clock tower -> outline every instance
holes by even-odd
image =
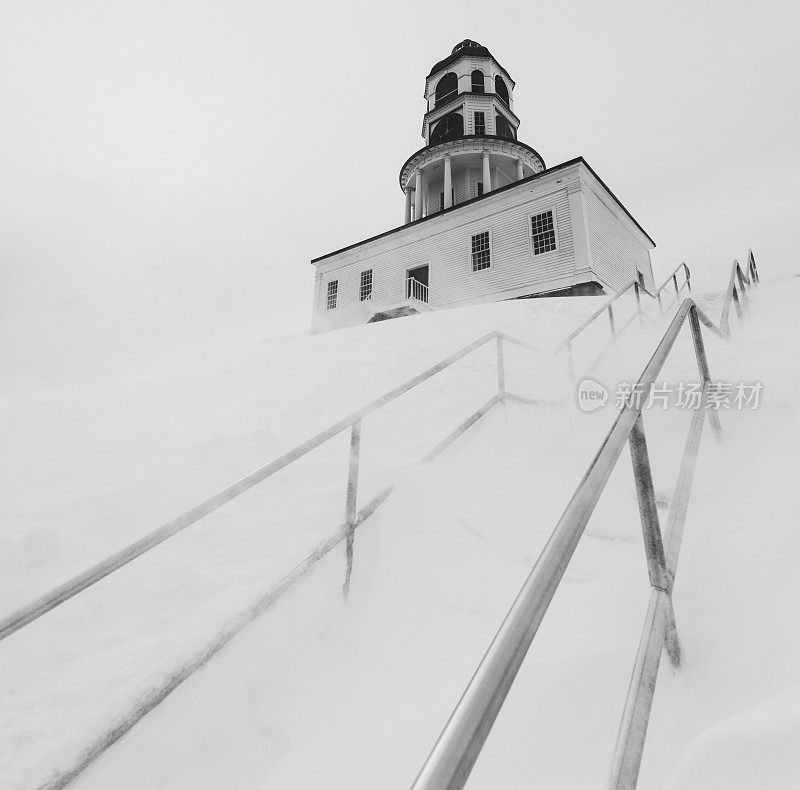
[[[544,160],[534,149],[518,140],[519,119],[513,111],[513,91],[516,83],[485,46],[467,38],[455,46],[449,56],[434,65],[426,79],[425,94],[427,109],[423,117],[421,133],[426,145],[405,161],[400,173],[400,186],[405,194],[405,224],[428,216],[544,170]]]

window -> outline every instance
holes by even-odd
[[[556,237],[554,225],[553,211],[549,210],[540,214],[531,217],[531,225],[533,254],[537,255],[551,251],[556,250]]]
[[[476,111],[474,114],[474,133],[477,135],[486,135],[485,113]]]
[[[463,136],[464,126],[464,120],[461,114],[457,112],[451,112],[446,115],[437,122],[430,136],[430,145],[432,145]]]
[[[509,94],[508,89],[503,79],[499,75],[495,77],[495,92],[502,102],[503,101],[508,107],[509,103]]]
[[[373,273],[373,269],[361,271],[361,273],[359,297],[362,302],[371,299],[372,295]]]
[[[509,139],[515,139],[514,129],[505,117],[499,114],[495,114],[495,130],[497,136]]]
[[[435,100],[434,107],[443,102],[448,101],[453,98],[458,94],[458,80],[455,73],[449,72],[442,77],[437,84],[435,92]]]
[[[484,194],[483,183],[484,182],[477,182],[476,186],[477,192],[477,196],[479,197],[483,195]]]
[[[489,231],[485,231],[471,236],[471,251],[472,271],[475,272],[489,268],[491,264],[490,243]]]
[[[338,289],[338,280],[334,280],[327,283],[327,291],[326,309],[330,310],[335,309],[337,305]]]
[[[478,93],[483,94],[485,90],[484,79],[484,75],[482,71],[478,70],[474,70],[471,75],[471,89],[473,93]]]

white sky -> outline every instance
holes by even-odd
[[[657,278],[684,258],[698,272],[754,249],[765,273],[795,265],[800,198],[799,5],[791,2],[731,2],[394,3],[316,2],[281,5],[230,0],[70,0],[0,0],[0,363],[6,388],[39,386],[178,364],[223,347],[308,329],[313,281],[311,258],[401,224],[404,203],[396,178],[403,161],[421,145],[424,79],[431,66],[466,36],[486,44],[516,80],[515,109],[522,121],[519,138],[536,148],[550,166],[582,154],[655,239]]]

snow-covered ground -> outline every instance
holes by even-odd
[[[536,344],[540,351],[507,349],[508,389],[542,403],[493,411],[432,464],[418,463],[428,449],[495,391],[494,349],[482,349],[365,421],[360,501],[395,482],[393,494],[357,532],[352,592],[343,599],[344,556],[341,547],[75,780],[76,788],[408,788],[613,418],[610,408],[586,416],[575,408],[563,358],[553,359],[549,350],[600,302],[590,298],[503,303],[410,318],[318,336],[273,341],[170,375],[78,385],[6,397],[0,406],[11,430],[3,464],[3,501],[11,504],[4,537],[0,594],[7,612],[171,517],[492,328]],[[800,540],[793,531],[798,494],[792,483],[798,428],[795,405],[799,279],[765,277],[753,300],[753,316],[730,343],[707,339],[713,377],[764,381],[761,409],[724,415],[725,444],[704,436],[675,591],[676,615],[686,661],[679,674],[662,665],[640,787],[789,787],[800,782],[797,648],[791,597],[800,573]],[[334,532],[342,518],[347,449],[344,435],[0,644],[0,787],[36,788],[77,763],[81,756],[311,547]],[[605,780],[649,592],[630,465],[623,455],[476,767],[470,787],[602,787]],[[652,411],[646,417],[657,491],[666,496],[673,486],[688,413]],[[608,384],[636,378],[664,326],[630,331],[591,373]],[[683,337],[665,371],[666,380],[696,379],[690,341]],[[601,322],[578,345],[577,368],[583,369],[608,336]],[[718,319],[721,299],[704,301]]]

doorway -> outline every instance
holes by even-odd
[[[406,299],[412,298],[427,303],[428,299],[429,275],[429,266],[425,265],[412,269],[406,271]]]

